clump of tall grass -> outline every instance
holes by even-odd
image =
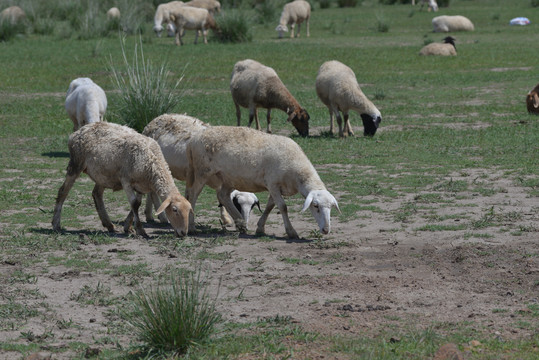
[[[263,1],[256,5],[254,9],[255,10],[257,23],[261,24],[274,23],[280,13],[281,8],[279,0],[270,0],[268,1]]]
[[[25,31],[25,26],[21,23],[11,23],[11,21],[7,20],[0,20],[0,42],[3,42],[8,41],[14,38],[17,34],[24,33]]]
[[[216,311],[214,298],[207,291],[207,279],[201,276],[201,270],[186,274],[173,273],[168,277],[163,278],[169,283],[160,282],[157,286],[142,290],[134,295],[134,312],[128,315],[129,321],[134,328],[139,338],[150,353],[171,353],[178,355],[185,353],[190,346],[207,341],[216,330],[216,326],[221,322],[221,315]]]
[[[356,7],[358,3],[358,0],[338,0],[337,3],[340,8],[347,7]]]
[[[126,124],[141,133],[145,126],[156,117],[162,114],[172,111],[179,104],[181,96],[176,93],[179,85],[183,79],[183,73],[175,83],[170,80],[171,73],[165,62],[159,66],[154,66],[149,60],[145,59],[141,40],[135,46],[132,62],[128,61],[122,38],[122,52],[125,68],[125,72],[114,66],[111,58],[110,63],[111,76],[120,93],[120,102],[118,114],[122,121]]]
[[[214,31],[213,34],[218,41],[222,43],[231,43],[250,42],[252,39],[252,34],[249,21],[242,11],[233,10],[225,12],[215,17],[218,30]]]

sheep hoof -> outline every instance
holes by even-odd
[[[291,230],[293,231],[287,232],[288,237],[291,239],[299,239],[299,237],[296,231],[295,230]]]

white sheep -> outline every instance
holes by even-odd
[[[336,116],[339,129],[339,137],[354,136],[349,120],[349,110],[356,110],[360,115],[363,122],[365,136],[373,136],[376,132],[382,119],[380,111],[376,107],[363,93],[358,83],[355,75],[352,69],[340,62],[334,60],[325,62],[320,66],[316,80],[316,92],[321,101],[328,107],[330,116],[330,132],[334,134],[334,116]],[[344,119],[344,130],[340,113],[342,112]]]
[[[169,36],[174,36],[175,33],[170,16],[171,11],[184,6],[184,1],[171,1],[171,2],[159,4],[157,7],[154,17],[154,24],[153,29],[157,36],[161,38],[161,33],[163,30],[163,23],[167,24],[167,30]],[[170,26],[172,26],[172,34],[171,31]]]
[[[70,83],[66,96],[65,109],[73,123],[73,131],[77,130],[84,125],[100,121],[102,121],[107,108],[107,100],[106,95],[102,88],[96,84],[89,78],[77,78]]]
[[[530,114],[539,115],[539,84],[537,84],[527,95],[526,99],[527,109]]]
[[[107,19],[109,20],[116,19],[120,19],[120,11],[117,7],[113,7],[109,9],[106,14],[107,14]]]
[[[218,198],[235,221],[236,227],[240,232],[246,231],[245,223],[229,196],[233,190],[253,192],[270,191],[267,206],[257,224],[256,234],[264,234],[265,224],[269,214],[276,204],[281,214],[287,235],[291,238],[299,238],[289,219],[287,207],[283,196],[291,196],[299,192],[305,199],[302,212],[309,208],[315,218],[322,233],[327,235],[330,231],[330,213],[333,206],[338,207],[336,199],[330,194],[313,166],[298,144],[288,137],[268,134],[251,128],[226,126],[212,126],[194,135],[192,140],[187,144],[187,152],[189,160],[189,172],[186,189],[186,197],[195,208],[197,199],[204,186],[216,176],[222,183],[217,193]],[[190,230],[195,224],[190,221]]]
[[[183,44],[182,38],[185,30],[196,30],[195,40],[194,43],[197,44],[199,34],[199,30],[202,34],[204,44],[207,44],[207,33],[208,29],[216,29],[216,24],[215,20],[208,10],[201,8],[197,8],[189,6],[183,6],[170,11],[170,17],[175,27],[175,44],[179,46]]]
[[[177,235],[182,236],[187,233],[189,218],[192,208],[189,202],[181,195],[176,187],[168,166],[156,141],[140,134],[128,127],[106,122],[99,122],[85,126],[70,135],[68,144],[70,155],[65,181],[58,191],[52,224],[55,231],[60,231],[61,212],[63,204],[76,179],[83,171],[96,183],[92,194],[98,214],[104,227],[113,233],[114,227],[106,211],[103,200],[103,192],[107,187],[115,191],[122,189],[126,192],[131,210],[124,223],[124,232],[129,232],[133,220],[137,235],[148,237],[142,226],[138,213],[142,194],[156,192],[163,202],[156,213],[165,212]]]
[[[445,43],[431,43],[425,46],[420,50],[419,55],[430,55],[451,56],[455,56],[457,55],[455,43],[456,38],[455,40],[452,36],[448,36],[443,39]]]
[[[302,23],[305,22],[306,24],[307,37],[311,36],[310,35],[309,26],[309,21],[311,13],[311,7],[309,2],[301,0],[295,0],[295,1],[285,4],[280,18],[279,24],[275,30],[279,32],[279,38],[283,38],[283,32],[288,32],[288,24],[291,29],[291,33],[290,37],[293,38],[294,36],[294,28],[297,23],[298,29],[296,36],[299,37],[300,35],[300,28]]]
[[[26,15],[23,9],[22,9],[18,6],[11,6],[9,7],[4,9],[0,14],[0,20],[3,21],[8,21],[12,24],[16,24],[21,22],[26,19]]]
[[[287,121],[291,122],[301,136],[308,136],[309,132],[309,114],[300,105],[288,90],[273,69],[251,59],[248,59],[237,62],[234,66],[231,78],[230,88],[234,104],[236,108],[237,126],[241,126],[241,113],[240,106],[249,109],[249,121],[248,126],[250,127],[254,117],[256,124],[257,131],[261,129],[258,114],[258,107],[267,109],[267,132],[271,134],[271,108],[277,108],[285,112],[288,116]]]
[[[233,190],[230,195],[231,199],[233,203],[236,208],[240,213],[245,222],[246,226],[249,224],[250,213],[256,205],[261,212],[259,198],[254,193],[248,192],[241,192],[237,190]],[[220,215],[221,223],[225,226],[230,226],[234,224],[234,220],[230,216],[223,205],[219,203]]]
[[[193,0],[185,3],[185,5],[193,7],[202,8],[203,8],[209,11],[212,15],[220,12],[221,6],[220,2],[216,0]]]
[[[188,170],[188,161],[186,151],[187,144],[194,134],[211,126],[196,118],[183,114],[163,114],[151,121],[143,130],[143,134],[156,140],[159,145],[173,177],[181,181],[186,181]],[[255,194],[240,192],[234,192],[232,199],[234,203],[242,213],[242,216],[247,224],[250,212],[245,212],[247,208],[252,209],[253,206],[257,205],[258,201]],[[159,200],[151,193],[146,204],[145,214],[147,221],[153,221],[152,210],[152,205],[159,208]],[[230,218],[223,207],[220,206],[221,219],[225,225],[230,225]],[[221,185],[219,179],[213,179],[208,182],[209,187],[216,189]],[[165,217],[160,217],[161,222],[166,222]]]
[[[438,5],[436,1],[434,0],[420,0],[421,2],[421,10],[425,4],[426,3],[428,3],[428,11],[430,12],[431,10],[435,12],[438,11]],[[416,6],[415,5],[415,0],[412,0],[412,5]]]
[[[433,32],[444,32],[467,31],[474,31],[474,26],[472,22],[467,18],[463,16],[459,15],[451,16],[443,15],[432,18]]]

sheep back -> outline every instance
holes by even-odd
[[[455,56],[457,55],[456,50],[454,46],[450,44],[434,43],[432,43],[425,46],[420,50],[419,54],[425,56],[429,55],[450,56]]]
[[[445,15],[432,18],[433,32],[442,32],[465,31],[474,31],[474,26],[472,22],[467,18],[463,16],[459,15],[451,16]]]
[[[16,24],[26,19],[26,15],[23,9],[18,6],[11,6],[1,11],[0,16],[0,20],[4,21],[8,21],[12,24]]]
[[[284,5],[280,20],[280,29],[279,27],[275,30],[288,31],[287,25],[299,24],[306,20],[310,17],[311,8],[310,4],[306,1],[302,0],[298,0],[291,2]]]
[[[102,121],[107,108],[107,99],[104,90],[89,78],[77,78],[70,83],[66,96],[65,107],[67,113],[74,124],[74,131],[87,124]]]
[[[120,12],[118,8],[116,7],[111,7],[107,12],[107,18],[108,20],[115,19],[119,19],[120,17]]]

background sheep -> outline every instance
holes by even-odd
[[[175,41],[176,45],[183,45],[182,38],[185,30],[196,30],[196,33],[194,43],[197,44],[199,34],[199,30],[202,32],[204,44],[207,44],[207,29],[216,29],[216,24],[215,20],[208,10],[201,8],[197,8],[189,6],[184,6],[172,10],[170,14],[170,18],[173,22],[176,29],[175,33],[176,37]]]
[[[290,37],[293,38],[294,36],[294,28],[297,23],[298,26],[297,37],[301,36],[300,35],[300,31],[301,23],[306,22],[307,37],[311,36],[310,35],[309,26],[309,21],[311,12],[311,8],[310,4],[306,1],[301,0],[297,0],[292,2],[284,5],[282,12],[279,23],[275,30],[279,32],[279,38],[283,38],[283,32],[288,32],[287,25],[290,25],[291,31]]]
[[[97,211],[104,227],[113,232],[115,227],[110,220],[106,211],[103,200],[103,192],[107,187],[115,191],[123,188],[127,195],[131,210],[124,223],[124,231],[128,232],[133,221],[138,235],[148,237],[141,224],[138,214],[142,193],[156,192],[163,202],[157,212],[165,212],[177,235],[182,236],[187,233],[189,214],[192,210],[191,205],[178,191],[158,144],[154,140],[140,134],[128,127],[106,122],[99,122],[85,126],[70,136],[68,145],[70,154],[70,159],[65,180],[58,192],[52,223],[53,229],[58,232],[61,228],[60,223],[62,206],[71,188],[81,172],[85,172],[96,183],[92,193]]]
[[[185,3],[185,5],[193,7],[202,8],[203,8],[209,11],[212,15],[220,12],[221,5],[219,1],[213,0],[193,0]]]
[[[16,24],[21,22],[25,20],[26,19],[26,15],[24,11],[20,7],[16,6],[11,6],[1,11],[0,16],[0,20],[3,21],[8,21],[12,24]]]
[[[170,17],[171,11],[178,9],[180,7],[184,6],[184,1],[170,1],[172,2],[164,3],[158,5],[154,17],[154,25],[153,29],[157,36],[160,37],[163,30],[163,23],[170,25],[173,23]],[[174,32],[171,34],[169,30],[169,36],[173,36]],[[168,25],[167,28],[168,31]]]
[[[431,10],[435,12],[438,11],[438,5],[435,0],[420,0],[421,2],[421,8],[419,9],[422,9],[426,2],[427,4],[428,2],[428,11],[430,12]],[[415,5],[415,0],[412,0],[412,5],[416,6]]]
[[[89,78],[77,78],[70,83],[66,97],[65,108],[74,125],[73,130],[74,132],[84,125],[104,120],[103,119],[107,108],[107,100],[106,95],[102,88],[97,85]]]
[[[107,12],[107,18],[108,20],[115,19],[120,19],[120,10],[116,7],[111,7]]]
[[[532,114],[539,115],[539,84],[537,84],[527,95],[526,99],[527,109],[530,114]]]
[[[433,31],[436,32],[443,32],[466,31],[474,31],[474,26],[472,22],[467,18],[463,16],[457,15],[453,16],[449,16],[443,15],[444,16],[439,16],[432,19]]]
[[[425,46],[420,50],[419,55],[430,55],[451,56],[455,56],[457,55],[455,43],[455,39],[450,36],[443,38],[444,43],[431,43]]]
[[[354,136],[349,120],[349,111],[354,110],[358,112],[362,119],[364,127],[364,135],[373,136],[376,132],[379,125],[382,120],[380,111],[375,106],[363,93],[358,83],[355,75],[352,69],[338,61],[329,61],[322,64],[319,69],[316,81],[316,92],[321,101],[328,107],[330,116],[330,132],[334,134],[334,116],[336,116],[339,129],[339,137]],[[344,117],[344,129],[343,129],[341,116],[339,112],[342,112]]]
[[[261,130],[258,114],[258,107],[267,108],[267,132],[271,134],[271,108],[277,108],[287,113],[288,117],[287,121],[291,122],[301,136],[308,136],[309,130],[309,114],[303,109],[281,81],[276,73],[273,69],[253,60],[249,59],[237,62],[234,66],[231,78],[230,88],[235,107],[236,107],[237,125],[241,126],[241,113],[240,106],[249,109],[249,127],[255,118],[257,130]]]
[[[216,177],[223,183],[217,192],[218,198],[235,221],[237,229],[244,232],[246,228],[240,213],[234,206],[230,198],[233,189],[252,192],[269,191],[269,199],[265,210],[258,222],[256,232],[260,234],[264,233],[266,220],[273,207],[277,205],[283,219],[287,235],[291,238],[299,238],[290,221],[283,196],[292,196],[299,192],[306,199],[302,211],[309,208],[317,221],[320,231],[324,234],[330,233],[330,211],[333,206],[338,207],[337,201],[328,191],[311,163],[298,144],[288,137],[268,134],[247,127],[213,126],[196,134],[186,147],[189,160],[189,174],[187,179],[186,196],[194,208],[203,186]],[[195,224],[190,222],[190,228]]]

